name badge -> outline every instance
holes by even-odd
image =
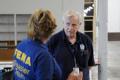
[[[84,44],[80,44],[80,48],[82,52],[85,50],[85,45]]]
[[[74,76],[75,75],[79,75],[80,71],[79,72],[79,67],[73,67]]]

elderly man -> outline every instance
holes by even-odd
[[[52,36],[48,42],[49,51],[50,51],[57,61],[59,65],[62,70],[62,80],[82,80],[81,77],[82,79],[82,71],[83,73],[83,80],[90,80],[89,79],[89,67],[93,66],[94,65],[93,48],[92,43],[89,37],[84,34],[82,34],[82,33],[78,31],[81,25],[82,24],[81,19],[79,12],[78,12],[71,10],[69,11],[67,11],[63,17],[63,19],[64,29],[56,34]],[[77,73],[79,75],[74,75]]]

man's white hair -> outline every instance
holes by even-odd
[[[67,10],[63,16],[63,21],[65,21],[66,17],[78,16],[79,23],[83,22],[82,21],[82,17],[81,14],[77,11],[72,10],[68,10],[68,12]]]

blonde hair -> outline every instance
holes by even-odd
[[[28,33],[27,31],[28,37],[29,37],[33,39],[41,39],[42,37],[47,38],[51,35],[56,27],[56,21],[55,17],[51,11],[49,10],[48,10],[39,9],[35,11],[31,16],[29,20],[28,27]]]

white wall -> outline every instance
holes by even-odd
[[[120,0],[108,0],[108,32],[120,32]]]
[[[57,22],[60,27],[61,25],[61,21],[62,11],[62,7],[61,3],[62,5],[62,0],[51,0],[53,1],[49,0],[0,0],[0,14],[32,14],[35,9],[40,8],[48,9],[52,10],[52,11],[55,15],[57,18]]]
[[[62,26],[62,18],[63,12],[67,10],[72,9],[79,10],[77,11],[83,12],[84,4],[83,5],[84,0],[0,0],[0,14],[30,14],[37,8],[44,8],[51,9],[54,13],[57,18],[57,22],[59,26]]]

